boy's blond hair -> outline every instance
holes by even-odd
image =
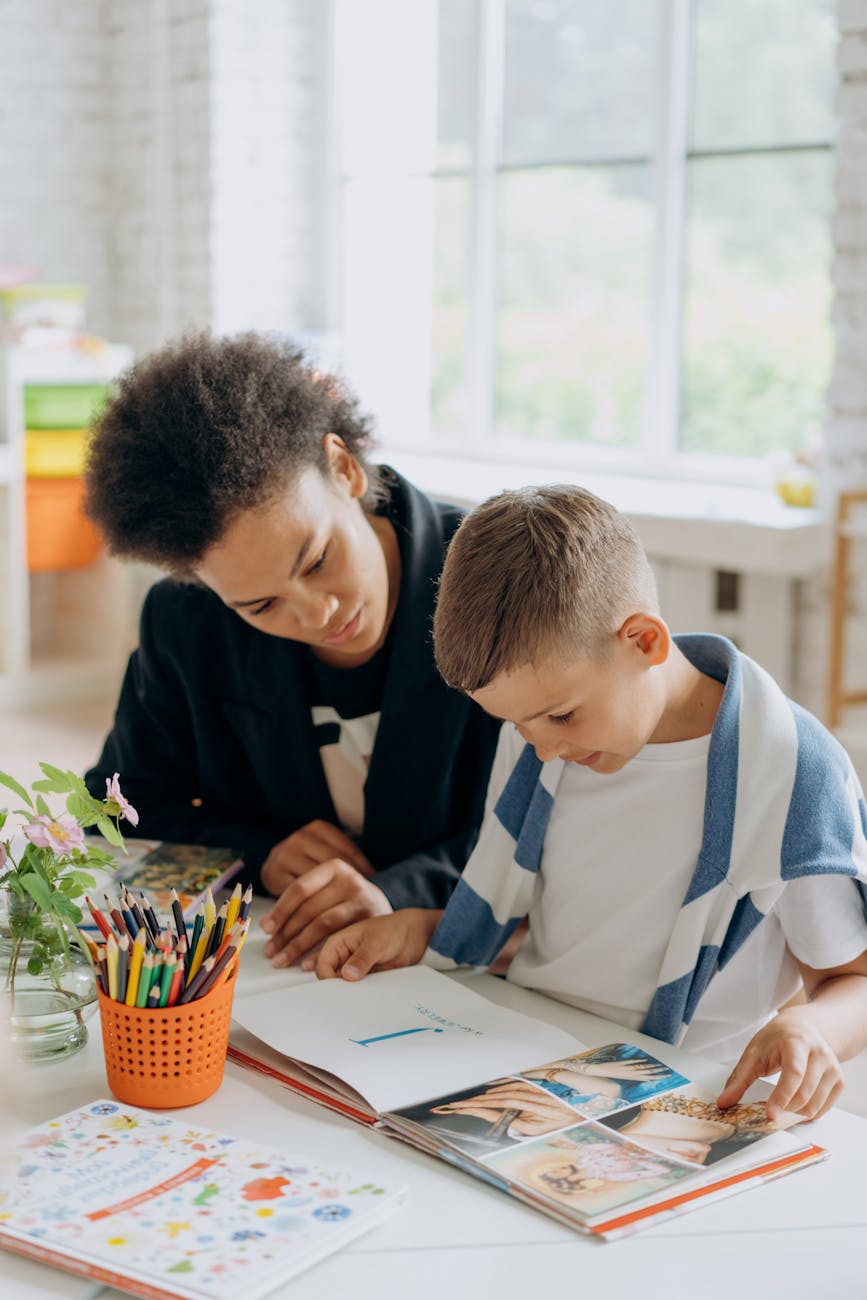
[[[441,578],[434,624],[435,657],[442,676],[450,684],[467,692],[481,689],[498,676],[530,663],[605,658],[609,640],[631,613],[659,611],[655,581],[642,546],[632,526],[612,505],[575,485],[550,485],[503,491],[469,513],[452,539]]]

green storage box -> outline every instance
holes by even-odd
[[[34,385],[24,386],[24,425],[30,429],[80,429],[90,426],[103,410],[109,389],[107,384]]]

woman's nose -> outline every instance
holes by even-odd
[[[292,603],[293,611],[298,622],[304,628],[316,631],[324,629],[329,623],[337,611],[339,604],[337,596],[321,593],[308,593],[294,597]]]

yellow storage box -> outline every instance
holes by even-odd
[[[28,478],[44,478],[79,477],[83,471],[89,437],[89,429],[40,429],[25,431],[25,470]]]

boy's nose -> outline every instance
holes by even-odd
[[[537,756],[541,762],[549,762],[560,757],[561,745],[559,742],[553,741],[544,742],[540,740],[535,740],[530,742],[532,743]]]

